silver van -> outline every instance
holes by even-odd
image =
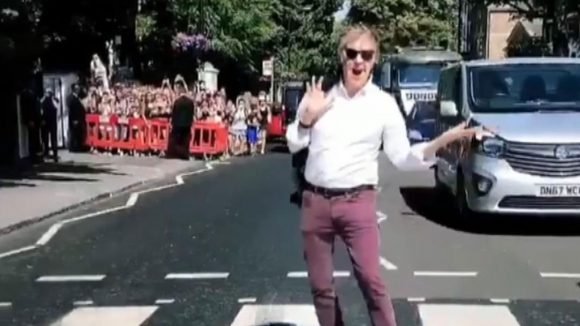
[[[479,60],[462,62],[443,69],[438,84],[436,134],[466,120],[470,125],[492,130],[493,135],[460,144],[454,144],[440,151],[435,169],[436,188],[451,192],[462,216],[467,216],[475,213],[544,214],[580,214],[580,59],[572,58],[513,58],[501,60]]]

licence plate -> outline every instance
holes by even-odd
[[[542,197],[580,197],[580,185],[539,185],[537,188],[537,196]]]

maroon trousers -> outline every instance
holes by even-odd
[[[336,293],[333,284],[333,264],[334,242],[336,235],[341,237],[348,249],[355,275],[366,302],[370,317],[374,326],[396,326],[393,307],[385,284],[381,278],[380,269],[379,246],[380,240],[376,212],[377,191],[367,190],[350,195],[328,198],[306,190],[303,195],[301,226],[303,236],[308,273],[318,320],[321,326],[344,326],[342,314]]]

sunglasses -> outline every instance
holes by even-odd
[[[345,51],[346,56],[349,60],[353,60],[357,58],[359,54],[360,54],[363,60],[366,61],[370,61],[373,59],[375,51],[373,50],[355,50],[350,48],[346,48]]]

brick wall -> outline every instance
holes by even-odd
[[[498,59],[505,58],[505,50],[507,46],[507,40],[516,24],[518,20],[511,11],[492,11],[489,12],[488,44],[487,51],[487,57],[490,59]]]

